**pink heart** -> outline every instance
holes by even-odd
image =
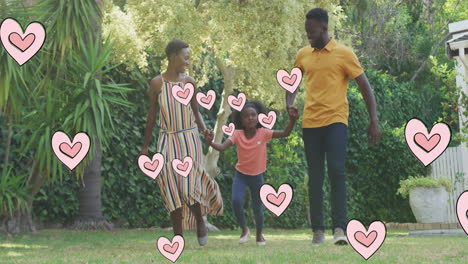
[[[457,202],[456,206],[457,216],[459,222],[462,227],[467,235],[468,235],[468,190],[466,190],[459,196]]]
[[[2,23],[0,27],[0,40],[3,45],[10,56],[21,66],[31,59],[43,46],[45,38],[45,27],[39,22],[30,23],[23,34],[23,31],[19,23],[13,19],[7,18]]]
[[[34,34],[30,33],[23,39],[17,32],[10,34],[9,38],[10,42],[23,51],[23,52],[30,47],[33,43],[35,39],[35,38]]]
[[[349,221],[346,229],[346,233],[348,241],[355,251],[359,253],[364,259],[368,259],[380,248],[384,241],[386,236],[386,228],[384,224],[380,221],[375,221],[371,223],[367,231],[366,229],[360,221],[354,219]]]
[[[187,177],[192,169],[193,165],[193,160],[190,156],[186,156],[188,157],[185,157],[183,163],[182,161],[178,159],[174,159],[172,162],[173,169],[179,174],[184,177]]]
[[[144,167],[149,170],[153,172],[156,171],[157,168],[159,164],[158,160],[155,160],[153,163],[147,162],[144,163]]]
[[[187,161],[185,164],[184,162],[184,165],[179,164],[178,166],[177,164],[177,168],[182,171],[186,171],[189,165]]]
[[[278,194],[272,186],[268,184],[264,184],[260,190],[260,197],[265,207],[273,213],[279,216],[286,210],[290,203],[293,197],[293,191],[292,187],[288,184],[282,184],[278,189]]]
[[[231,107],[238,111],[241,111],[244,106],[246,101],[246,97],[244,93],[239,93],[237,97],[230,95],[228,97],[228,102]]]
[[[186,83],[182,89],[179,85],[174,85],[172,88],[172,94],[175,99],[182,104],[187,106],[191,100],[191,99],[193,96],[195,88],[194,88],[193,84],[189,83]]]
[[[145,155],[140,155],[138,159],[138,162],[140,170],[145,174],[153,179],[154,179],[159,175],[162,170],[165,160],[164,162],[164,157],[161,153],[157,153],[153,155],[152,159]]]
[[[163,249],[168,252],[172,254],[174,254],[177,250],[179,246],[179,243],[177,242],[175,242],[172,246],[168,245],[164,245]]]
[[[423,122],[415,118],[407,122],[405,129],[405,137],[407,145],[416,157],[422,162],[424,166],[427,166],[440,156],[445,151],[449,144],[451,139],[451,132],[449,126],[444,123],[438,123],[432,127],[431,132],[427,134],[427,129]]]
[[[292,86],[295,82],[297,78],[297,75],[295,74],[293,74],[292,77],[289,77],[285,76],[282,78],[283,82],[287,84]]]
[[[213,90],[209,90],[206,96],[202,93],[201,92],[197,93],[197,100],[201,106],[209,110],[211,109],[215,101],[216,95],[214,91]]]
[[[291,75],[290,75],[284,70],[278,70],[277,73],[277,81],[283,89],[284,89],[290,92],[290,93],[294,93],[297,88],[299,85],[302,79],[302,71],[298,68],[293,68],[291,71]]]
[[[283,192],[281,193],[280,193],[278,197],[273,194],[268,194],[267,196],[267,200],[272,203],[276,205],[276,206],[280,206],[285,199],[286,198],[286,194]]]
[[[374,242],[377,237],[377,232],[375,231],[370,232],[368,236],[366,236],[363,232],[359,231],[355,233],[355,239],[359,242],[367,247],[368,247]]]
[[[60,161],[66,165],[71,171],[84,159],[87,154],[89,150],[90,145],[90,141],[88,135],[82,132],[75,135],[71,143],[68,136],[64,132],[58,131],[54,133],[51,143],[54,153]]]
[[[421,133],[417,133],[415,136],[415,142],[423,148],[428,152],[435,148],[440,141],[441,138],[440,135],[436,134],[434,135],[428,140],[425,135]]]
[[[177,94],[180,98],[185,99],[187,98],[190,93],[190,91],[188,90],[183,91],[185,92],[178,91]]]
[[[223,131],[226,135],[231,136],[233,135],[235,129],[235,125],[232,123],[230,123],[229,126],[223,125],[222,128]]]
[[[270,111],[268,114],[268,116],[262,113],[261,112],[258,116],[258,120],[260,124],[266,128],[271,129],[272,129],[276,121],[276,119],[277,117],[275,112],[274,111]]]
[[[166,258],[175,263],[182,253],[184,249],[185,242],[183,237],[179,235],[176,235],[172,240],[172,242],[168,239],[164,237],[160,237],[157,242],[158,251]]]
[[[69,148],[71,147],[66,143],[61,143],[59,146],[60,150],[65,154],[71,158],[73,158],[78,154],[81,149],[82,145],[80,142],[78,142],[74,144],[73,147]]]

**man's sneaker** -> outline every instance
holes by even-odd
[[[336,245],[347,245],[348,243],[347,238],[345,234],[343,229],[341,228],[335,228],[333,238],[333,243]]]
[[[319,246],[323,244],[325,239],[324,232],[323,230],[318,230],[314,232],[313,231],[313,236],[312,245],[315,246]]]
[[[242,235],[239,241],[240,244],[246,243],[248,240],[250,235],[250,231],[247,227],[247,231],[245,235],[243,237]]]
[[[266,244],[266,242],[263,236],[263,233],[261,236],[261,240],[260,241],[258,240],[256,241],[257,245],[261,246],[265,246]]]

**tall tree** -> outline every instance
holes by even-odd
[[[75,170],[78,178],[83,179],[83,174],[87,175],[84,180],[85,186],[81,193],[82,201],[81,214],[100,219],[102,215],[100,203],[100,147],[108,145],[108,138],[113,128],[109,105],[115,104],[129,105],[121,94],[129,90],[105,77],[112,68],[107,66],[110,60],[113,45],[108,40],[101,44],[101,39],[92,34],[99,25],[100,4],[94,0],[78,1],[56,0],[45,0],[34,3],[30,9],[9,9],[13,17],[19,17],[27,11],[28,17],[21,22],[28,24],[32,19],[40,21],[45,25],[48,40],[38,54],[20,69],[25,71],[21,75],[26,85],[22,85],[18,78],[2,83],[21,90],[23,94],[29,94],[28,103],[21,106],[21,118],[17,125],[21,129],[20,133],[29,136],[24,138],[19,153],[23,153],[24,159],[30,159],[22,169],[28,172],[27,185],[32,186],[27,190],[30,196],[28,200],[29,210],[32,206],[33,199],[45,181],[60,178],[70,173],[63,170],[63,166],[53,153],[50,140],[54,132],[61,130],[73,137],[77,133],[83,131],[90,135],[92,148],[87,157]],[[23,218],[28,220],[27,229],[34,231],[30,211],[25,215],[17,214],[9,221],[10,230],[17,231],[22,228]],[[2,60],[7,60],[2,66],[10,67],[4,72],[16,72],[18,66],[12,63],[12,59],[2,54]],[[22,1],[11,1],[17,3]]]

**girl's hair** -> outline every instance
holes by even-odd
[[[236,129],[244,129],[243,125],[242,127],[241,116],[242,112],[244,112],[246,108],[252,108],[256,110],[257,114],[263,113],[266,114],[266,109],[263,104],[258,101],[247,101],[241,111],[234,110],[234,111],[232,115],[232,119]],[[256,128],[260,128],[263,127],[260,123],[259,121]]]

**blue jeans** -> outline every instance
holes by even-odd
[[[308,168],[309,180],[308,185],[311,221],[313,231],[325,229],[324,223],[323,200],[323,188],[325,155],[327,160],[328,176],[330,180],[331,190],[330,195],[331,199],[332,219],[333,228],[341,228],[346,231],[347,221],[346,194],[346,189],[344,169],[347,139],[347,126],[342,123],[334,123],[325,127],[311,128],[303,128],[303,138]]]
[[[263,174],[261,174],[254,176],[247,175],[240,173],[236,169],[232,186],[232,202],[235,215],[238,223],[240,227],[246,227],[246,222],[243,205],[243,200],[247,186],[249,187],[252,198],[252,205],[255,217],[256,227],[257,231],[262,230],[263,225],[264,217],[263,205],[260,198],[260,189],[264,182]]]

